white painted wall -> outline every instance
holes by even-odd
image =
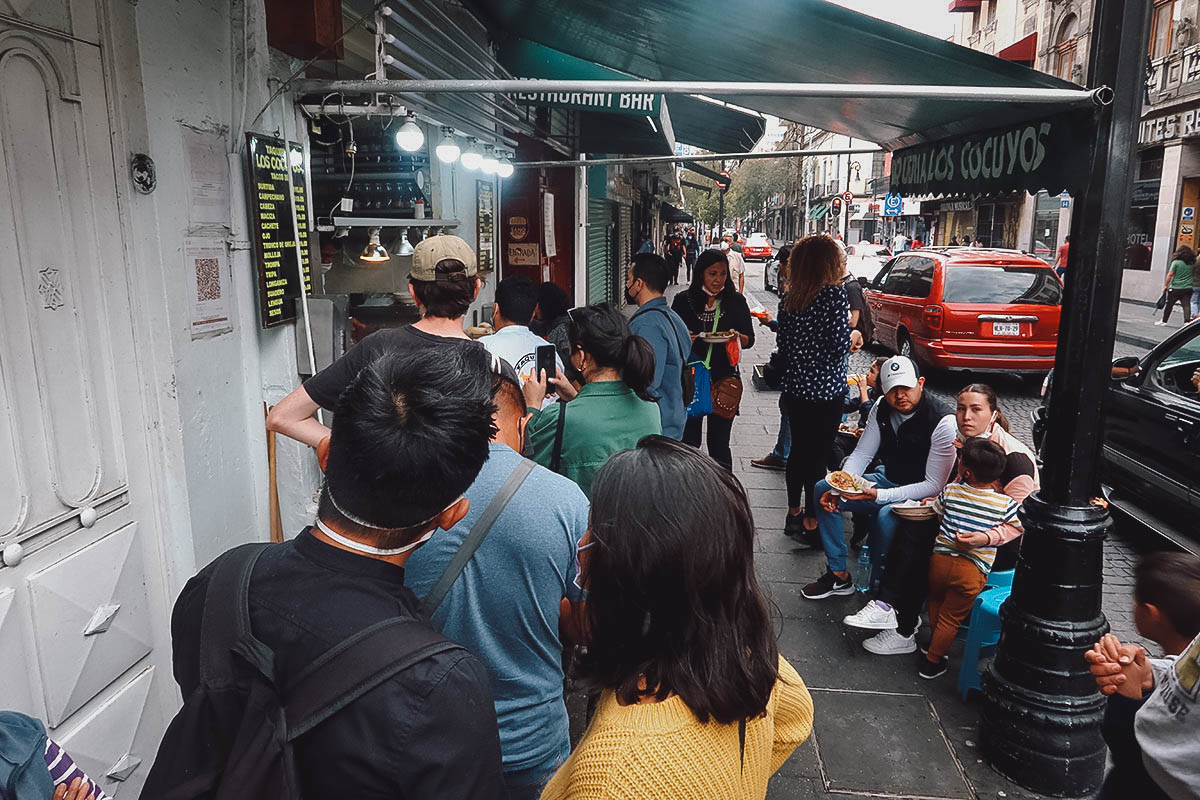
[[[448,232],[463,238],[473,249],[477,248],[478,239],[476,209],[477,180],[492,182],[494,187],[494,231],[495,247],[494,264],[499,266],[500,194],[503,189],[501,180],[494,176],[489,176],[481,171],[468,171],[459,162],[449,165],[444,164],[435,157],[431,158],[431,169],[437,171],[437,182],[441,190],[434,195],[433,217],[459,220],[460,226]],[[494,272],[481,274],[484,284],[479,296],[468,311],[466,317],[468,323],[472,322],[474,313],[478,312],[480,320],[484,318],[484,310],[490,308],[494,298],[496,276]],[[427,142],[430,136],[441,135],[426,127]]]

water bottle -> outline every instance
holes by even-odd
[[[861,550],[858,560],[857,569],[854,576],[854,586],[858,592],[866,592],[870,590],[871,586],[871,579],[872,567],[868,545],[864,545]]]

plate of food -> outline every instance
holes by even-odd
[[[906,500],[900,503],[893,504],[891,507],[892,511],[903,518],[911,520],[923,520],[932,518],[936,515],[933,509],[933,501],[931,499],[922,501],[912,500]]]
[[[829,472],[825,479],[829,484],[834,494],[860,494],[864,489],[874,487],[875,483],[857,475],[841,470]]]
[[[724,343],[732,340],[737,334],[730,332],[726,333],[716,332],[708,332],[700,334],[699,338],[704,342],[709,343]]]
[[[838,429],[839,433],[847,434],[856,437],[861,437],[863,429],[852,423],[840,423]]]
[[[484,322],[479,325],[467,327],[465,331],[470,338],[477,339],[492,334],[494,330],[491,324]]]

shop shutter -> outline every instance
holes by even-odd
[[[610,267],[612,260],[611,212],[608,201],[601,199],[588,199],[587,252],[586,258],[587,270],[587,303],[592,304],[603,302],[607,299]]]
[[[620,300],[618,288],[621,282],[620,278],[616,277],[632,259],[636,247],[641,245],[640,241],[636,246],[632,241],[633,230],[631,206],[621,205],[619,209],[619,244],[614,266],[615,275],[611,278],[610,291],[608,299],[611,303],[618,304]]]

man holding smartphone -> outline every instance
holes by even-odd
[[[511,364],[519,375],[522,386],[528,381],[536,378],[539,369],[546,366],[548,355],[553,357],[551,376],[564,369],[562,363],[550,342],[532,332],[529,327],[537,304],[537,293],[535,284],[526,276],[515,275],[504,278],[497,284],[493,309],[493,322],[496,332],[477,340],[491,352]],[[538,363],[538,350],[544,346],[551,349],[542,351],[543,363]],[[551,397],[547,402],[555,402]]]

